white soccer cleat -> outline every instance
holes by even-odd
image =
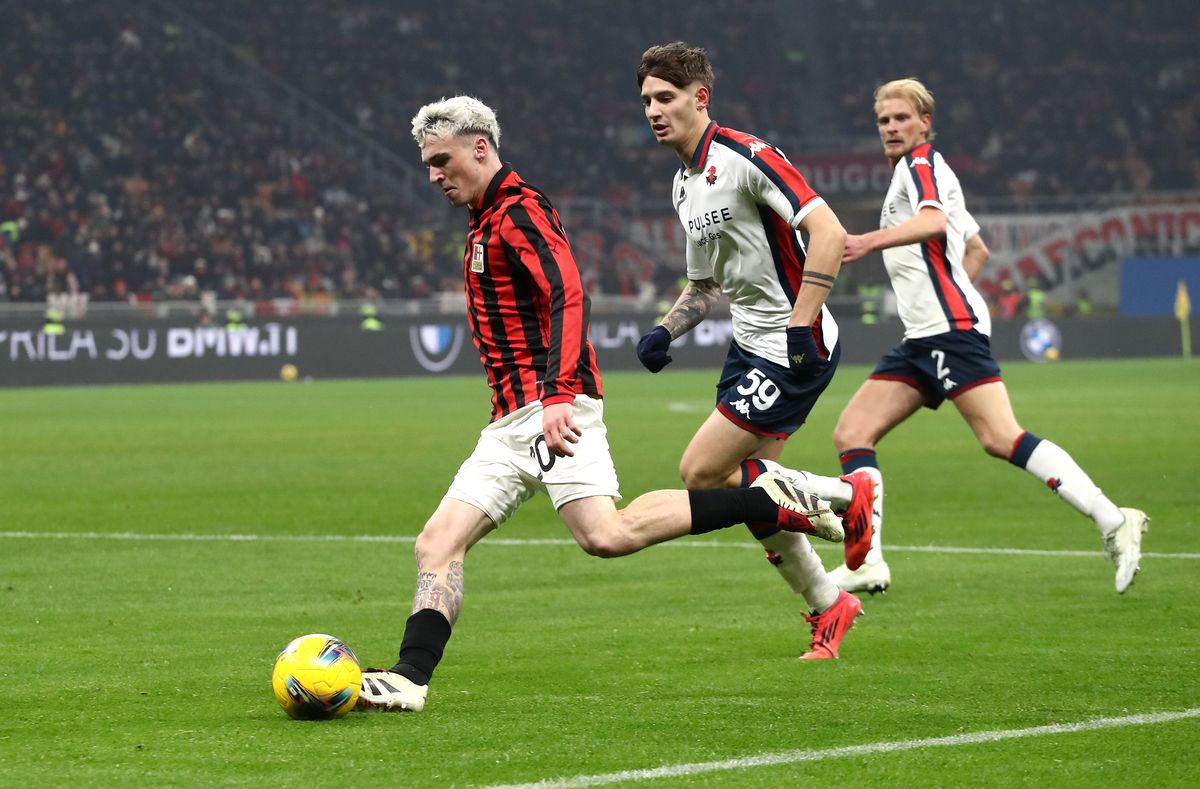
[[[777,507],[777,526],[785,531],[809,534],[834,542],[842,542],[845,535],[841,519],[832,511],[830,503],[812,494],[799,490],[789,476],[779,471],[771,471],[760,475],[749,487],[763,489]]]
[[[1140,550],[1142,535],[1147,531],[1149,518],[1143,511],[1131,508],[1120,508],[1125,517],[1124,522],[1115,530],[1104,538],[1104,551],[1116,568],[1115,581],[1115,591],[1123,594],[1132,583],[1135,576],[1139,570]]]
[[[403,712],[420,712],[424,708],[428,691],[428,685],[417,685],[402,675],[383,669],[363,669],[361,688],[356,709]]]
[[[884,592],[889,586],[891,581],[889,568],[885,560],[881,560],[875,563],[865,563],[856,570],[850,571],[844,563],[828,573],[830,579],[841,589],[848,592],[866,592],[872,595],[879,592]]]

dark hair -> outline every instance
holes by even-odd
[[[641,87],[646,77],[651,76],[665,80],[678,88],[683,88],[695,82],[699,82],[711,91],[713,86],[714,78],[712,67],[705,50],[700,47],[692,47],[681,41],[677,41],[669,44],[649,47],[643,54],[637,72],[638,87]]]

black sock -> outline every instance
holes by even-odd
[[[764,490],[757,488],[743,488],[739,489],[688,490],[692,519],[691,534],[700,534],[747,522],[764,521],[775,522],[778,516],[778,507]]]
[[[451,635],[451,625],[441,612],[431,609],[423,609],[414,613],[407,619],[398,661],[390,671],[401,675],[418,685],[428,684],[436,666],[442,657],[445,646]]]

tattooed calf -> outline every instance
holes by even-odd
[[[463,561],[451,561],[445,574],[445,583],[440,583],[439,573],[422,570],[418,572],[415,594],[413,600],[413,613],[426,608],[441,612],[452,625],[462,610],[464,590]]]

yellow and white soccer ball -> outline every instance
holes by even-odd
[[[298,368],[293,364],[288,363],[281,366],[280,371],[280,379],[286,382],[292,382],[296,380],[299,374]]]
[[[272,685],[275,696],[283,710],[293,719],[319,720],[341,717],[354,707],[360,693],[361,681],[361,667],[354,653],[340,640],[327,634],[310,634],[295,639],[282,650],[275,660],[272,677]]]

